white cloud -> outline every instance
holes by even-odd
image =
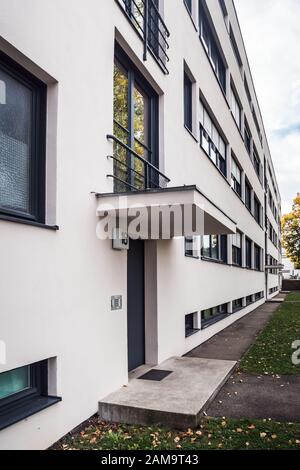
[[[300,24],[300,0],[235,0],[236,7],[259,101],[267,134],[282,198],[283,213],[289,211],[294,197],[300,190],[300,130],[296,128],[300,123],[300,56],[299,52]],[[281,129],[295,128],[293,132],[279,133]]]

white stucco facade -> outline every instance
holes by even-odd
[[[0,51],[47,84],[46,195],[46,224],[59,226],[59,231],[0,219],[1,244],[0,249],[0,339],[6,345],[6,362],[0,366],[0,373],[48,359],[49,394],[61,397],[62,401],[0,431],[0,449],[44,449],[95,413],[100,399],[128,382],[127,342],[127,252],[113,250],[111,240],[100,240],[96,237],[98,193],[113,193],[113,180],[106,175],[113,173],[112,161],[105,157],[113,153],[113,144],[105,136],[113,133],[113,83],[114,49],[116,41],[159,95],[159,167],[171,180],[168,186],[196,185],[214,204],[234,221],[243,238],[243,267],[232,266],[231,234],[228,236],[227,263],[214,262],[186,256],[184,237],[168,240],[146,241],[146,278],[149,282],[146,292],[146,362],[159,363],[173,356],[186,353],[276,294],[280,283],[278,274],[265,274],[265,254],[280,263],[280,248],[271,242],[265,230],[265,215],[271,223],[279,240],[280,195],[233,2],[225,0],[228,15],[225,19],[218,0],[207,0],[207,6],[226,66],[226,93],[222,91],[199,36],[198,23],[198,2],[193,0],[193,21],[182,0],[160,0],[160,11],[170,32],[168,74],[164,74],[150,53],[143,62],[143,43],[115,0],[0,0]],[[227,142],[227,177],[222,175],[199,145],[200,93]],[[230,313],[235,299],[243,299],[243,309],[185,338],[185,315],[207,309],[226,304]],[[193,136],[184,126],[183,72],[186,65],[193,77]],[[243,124],[245,115],[262,167],[266,169],[260,181],[244,144]],[[262,207],[260,226],[245,206],[244,197],[245,174]],[[261,270],[247,269],[245,261],[245,236],[261,248]],[[242,198],[231,188],[231,151],[235,155],[242,170]],[[242,108],[242,130],[238,129],[230,109],[230,80],[232,80]],[[239,67],[229,37],[229,21],[233,30],[243,66]],[[122,310],[111,311],[111,298],[115,294],[123,297]],[[246,306],[246,297],[261,292],[263,297]],[[277,214],[271,211],[266,191],[272,195]],[[260,140],[250,106],[254,107],[261,134]],[[244,87],[245,74],[252,99],[251,106]]]

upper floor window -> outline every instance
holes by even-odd
[[[200,103],[200,144],[203,149],[210,157],[214,164],[218,167],[222,174],[226,176],[226,146],[225,142],[220,133],[217,129],[201,100]]]
[[[227,264],[227,236],[225,235],[220,236],[216,235],[207,235],[202,237],[202,254],[203,258],[211,259],[219,261]]]
[[[0,213],[9,215],[19,218],[44,223],[45,219],[45,153],[46,99],[46,86],[22,68],[1,54],[0,59]]]
[[[225,18],[228,16],[228,12],[226,7],[225,0],[219,0],[220,5],[223,15],[224,19]]]
[[[245,146],[250,156],[251,152],[251,140],[252,138],[248,123],[247,122],[245,119],[244,132],[244,138]]]
[[[256,173],[259,178],[261,177],[261,169],[260,160],[259,158],[256,150],[254,146],[253,151],[253,162],[254,168]]]
[[[192,122],[193,118],[192,101],[192,94],[193,84],[191,80],[186,72],[184,72],[184,123],[187,128],[192,132]]]
[[[226,68],[217,45],[216,40],[214,36],[212,28],[209,22],[208,16],[205,10],[203,0],[199,0],[199,21],[200,37],[204,47],[209,57],[212,66],[219,82],[225,94],[226,92]]]
[[[230,26],[230,39],[231,43],[234,53],[236,59],[239,66],[240,67],[242,67],[242,62],[240,54],[238,48],[231,25]]]
[[[245,205],[250,212],[252,212],[252,188],[250,184],[246,178],[245,183]]]
[[[245,260],[245,264],[247,268],[251,269],[252,267],[252,241],[248,238],[246,236],[245,243],[246,253]]]
[[[254,199],[254,214],[253,214],[256,221],[260,224],[261,224],[261,205],[258,199],[255,194]]]
[[[234,91],[231,86],[231,108],[232,114],[237,125],[240,130],[241,128],[241,107],[238,100],[236,95]]]
[[[191,15],[192,13],[192,0],[183,0],[187,8],[190,13]]]
[[[244,76],[244,86],[248,101],[251,107],[252,98],[251,100],[251,95],[248,84],[245,73]]]
[[[255,270],[261,271],[261,248],[257,245],[255,243],[254,248],[254,266]]]
[[[231,164],[231,186],[240,197],[242,196],[242,185],[241,187],[242,172],[237,162],[234,157],[232,157]]]
[[[242,266],[242,234],[238,230],[236,234],[232,236],[232,262],[233,264],[238,266]]]

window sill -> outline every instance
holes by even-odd
[[[185,338],[188,338],[201,331],[200,329],[195,329],[191,330],[188,330],[190,331],[185,334]]]
[[[54,231],[58,231],[59,227],[55,225],[56,226],[52,226],[45,224],[37,222],[31,220],[23,219],[11,215],[1,214],[0,212],[0,221],[5,221],[17,223],[36,227]]]
[[[228,266],[228,263],[227,263],[223,261],[212,258],[210,258],[202,256],[201,259],[202,261],[209,262],[222,265]]]
[[[193,255],[185,254],[185,257],[188,258],[198,260],[200,259],[200,257],[196,255],[195,256]]]
[[[195,22],[191,12],[190,11],[185,1],[183,2],[186,9],[191,20],[193,25],[196,32],[198,32],[198,29]]]
[[[188,126],[184,124],[184,127],[189,134],[194,140],[196,143],[200,143],[199,142],[197,138],[193,133],[192,130],[190,130]]]
[[[13,403],[5,409],[1,410],[0,427],[0,431],[37,413],[63,400],[59,397],[55,397],[47,396],[49,397],[37,396],[31,396],[18,401]]]

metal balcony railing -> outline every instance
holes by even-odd
[[[143,41],[144,45],[144,60],[147,61],[147,51],[149,50],[165,73],[168,74],[167,64],[169,61],[169,57],[167,53],[169,46],[168,39],[170,35],[169,31],[160,14],[154,0],[116,0],[119,5],[135,28]]]
[[[113,174],[106,175],[109,177],[114,179],[114,192],[119,193],[133,191],[140,191],[148,189],[164,189],[171,180],[161,172],[151,163],[141,156],[134,150],[124,143],[114,135],[107,135],[107,139],[114,141],[114,151],[113,155],[108,155],[108,158],[112,159],[114,169]]]

